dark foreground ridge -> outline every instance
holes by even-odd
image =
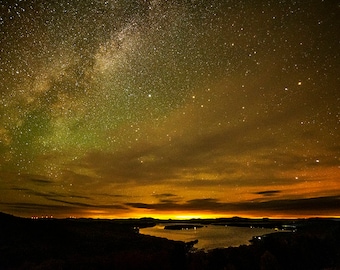
[[[139,234],[137,228],[153,226],[160,220],[148,219],[111,220],[79,219],[40,219],[36,220],[20,218],[0,213],[0,269],[340,269],[340,221],[329,219],[312,219],[289,221],[289,228],[296,228],[295,232],[277,233],[254,239],[251,245],[207,251],[191,249],[194,243],[185,243]],[[188,224],[213,224],[233,226],[251,226],[284,227],[288,221],[280,220],[254,220],[238,219],[198,220],[184,221]],[[176,221],[168,221],[169,225]]]

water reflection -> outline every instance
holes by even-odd
[[[150,228],[146,228],[140,229],[140,233],[169,239],[174,240],[187,242],[191,241],[198,240],[198,242],[194,247],[199,249],[203,249],[207,250],[217,248],[222,248],[234,246],[246,245],[250,244],[249,240],[256,236],[262,235],[275,232],[275,229],[262,228],[258,228],[223,226],[209,225],[194,229],[174,230],[164,230],[165,224],[159,224],[154,227]]]

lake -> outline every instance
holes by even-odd
[[[188,242],[191,241],[198,240],[198,243],[194,245],[195,248],[207,250],[217,248],[236,247],[242,245],[246,245],[250,244],[249,240],[250,240],[255,236],[260,236],[262,235],[277,232],[273,229],[263,228],[238,227],[228,226],[206,225],[201,228],[184,230],[168,230],[164,229],[165,224],[159,224],[153,227],[145,228],[140,229],[140,233],[142,234],[160,237],[165,238],[172,240]]]

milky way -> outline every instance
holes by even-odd
[[[1,1],[0,27],[0,211],[24,216],[49,214],[57,216],[121,217],[160,216],[169,217],[240,216],[340,216],[339,111],[339,52],[340,6],[334,1],[206,1],[202,0],[172,1],[143,0],[79,1],[16,1]]]

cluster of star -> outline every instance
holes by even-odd
[[[338,169],[339,79],[338,71],[339,47],[337,36],[339,6],[323,0],[312,3],[263,0],[255,3],[247,1],[118,1],[71,1],[61,0],[56,2],[28,1],[17,1],[1,4],[0,29],[0,176],[8,193],[0,202],[12,211],[19,213],[33,204],[44,209],[50,207],[65,211],[88,213],[134,212],[141,209],[191,211],[207,210],[225,212],[237,210],[236,203],[280,201],[336,195]]]

